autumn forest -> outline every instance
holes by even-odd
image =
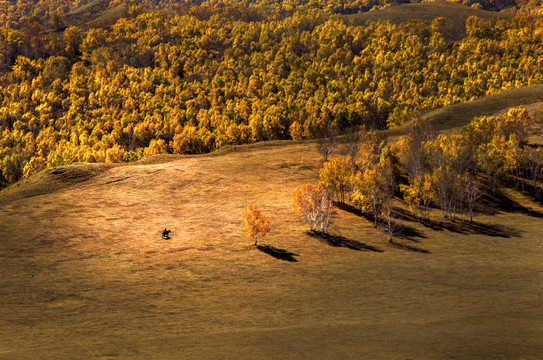
[[[385,21],[370,22],[362,26],[351,25],[338,14],[358,11],[372,4],[353,3],[321,8],[310,2],[302,4],[256,2],[251,4],[206,2],[188,7],[171,2],[161,7],[152,2],[134,3],[110,2],[109,7],[124,5],[125,13],[111,27],[98,28],[71,24],[66,14],[82,1],[64,1],[55,6],[41,2],[17,1],[3,4],[2,27],[0,31],[0,168],[0,185],[4,187],[49,167],[78,162],[128,162],[159,153],[194,154],[208,152],[227,145],[278,139],[314,139],[332,130],[342,134],[353,128],[372,130],[394,127],[414,118],[424,111],[543,81],[543,21],[525,14],[518,14],[510,20],[491,21],[472,17],[466,22],[466,36],[459,40],[449,39],[442,30],[446,25],[446,18],[437,18],[430,23],[415,20],[398,26]]]

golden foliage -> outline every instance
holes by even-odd
[[[246,233],[249,238],[254,239],[254,245],[258,245],[257,244],[258,239],[266,236],[271,229],[271,218],[260,211],[257,206],[253,203],[248,203],[246,207],[242,212],[242,216],[244,227]]]
[[[345,194],[349,191],[351,183],[351,169],[348,161],[344,159],[333,159],[323,164],[324,165],[319,172],[319,176],[322,183],[333,188],[336,195],[337,200],[343,204],[345,201]]]
[[[327,128],[346,129],[360,127],[383,129],[388,125],[398,125],[421,111],[456,103],[511,88],[543,81],[540,63],[536,61],[543,53],[540,37],[543,20],[520,17],[497,24],[469,20],[469,36],[447,46],[440,24],[394,25],[382,22],[370,22],[364,26],[350,25],[324,15],[336,11],[355,11],[358,3],[333,1],[323,9],[307,11],[317,3],[303,0],[292,13],[257,1],[251,9],[234,5],[227,10],[209,2],[174,12],[142,11],[147,6],[154,10],[159,3],[149,0],[139,2],[141,12],[132,6],[127,18],[119,19],[112,27],[83,29],[68,22],[62,35],[46,31],[49,23],[58,31],[63,31],[59,15],[81,5],[80,1],[31,2],[19,0],[10,3],[0,20],[6,26],[0,29],[0,132],[0,162],[10,167],[17,166],[16,174],[33,172],[23,170],[35,158],[47,159],[48,166],[83,161],[117,161],[161,153],[203,153],[227,145],[274,139],[316,138]],[[494,130],[505,136],[515,132],[520,142],[525,140],[526,111],[513,109]],[[363,169],[378,160],[373,144],[360,153],[358,165]],[[418,154],[411,145],[398,155],[407,168],[421,163],[403,161],[406,154]],[[10,182],[2,175],[0,187]],[[172,6],[173,1],[165,1],[159,6]],[[8,176],[11,182],[21,176]],[[411,160],[423,159],[414,155]]]

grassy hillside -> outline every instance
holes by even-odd
[[[0,359],[63,359],[86,358],[113,359],[408,359],[537,359],[543,351],[543,310],[542,306],[543,252],[541,223],[542,207],[517,194],[507,193],[507,210],[491,202],[479,207],[475,225],[462,226],[443,220],[436,211],[428,228],[418,224],[400,207],[396,209],[406,230],[395,246],[367,220],[350,211],[338,210],[330,230],[334,236],[324,240],[307,235],[306,228],[290,215],[292,188],[316,178],[318,158],[312,143],[275,143],[232,148],[219,154],[188,157],[151,157],[147,162],[129,166],[103,166],[79,165],[52,169],[0,194],[0,289]],[[274,228],[264,242],[270,246],[256,250],[242,232],[240,213],[247,201],[254,201],[273,218]],[[165,226],[173,230],[171,240],[162,240],[159,233]]]
[[[399,25],[412,20],[421,20],[431,23],[436,17],[444,17],[446,21],[445,29],[443,29],[444,35],[451,40],[460,40],[466,36],[466,20],[471,16],[476,16],[482,19],[489,20],[511,20],[515,14],[508,12],[500,12],[488,11],[472,8],[461,4],[442,1],[444,2],[436,2],[405,4],[394,6],[379,10],[343,16],[351,24],[361,25],[369,21],[376,21],[380,20],[389,21],[394,24]]]
[[[489,116],[498,115],[505,112],[512,107],[525,106],[529,112],[533,114],[542,109],[543,101],[543,85],[533,85],[525,87],[506,91],[474,100],[449,106],[422,114],[423,117],[429,120],[432,128],[436,131],[444,131],[448,132],[457,130],[466,125],[474,118],[480,116]],[[395,136],[407,134],[412,124],[412,120],[401,126],[388,130],[387,133],[390,136]]]
[[[73,9],[64,15],[64,20],[67,26],[80,26],[84,28],[97,28],[111,26],[118,20],[126,15],[127,6],[123,4],[113,7],[109,7],[111,0],[95,0]]]

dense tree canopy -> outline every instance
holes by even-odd
[[[440,31],[445,19],[439,18],[430,23],[414,21],[403,25],[393,25],[387,22],[369,23],[364,26],[352,26],[328,17],[331,9],[321,9],[312,2],[252,2],[248,5],[204,2],[200,6],[183,7],[177,2],[167,2],[175,11],[142,11],[142,4],[151,8],[154,2],[128,3],[131,11],[109,28],[63,27],[41,21],[42,12],[36,10],[35,18],[22,20],[28,10],[20,10],[18,26],[13,26],[7,18],[31,3],[38,9],[50,6],[43,14],[50,17],[53,9],[66,12],[86,2],[57,0],[59,7],[50,2],[3,2],[4,27],[0,29],[0,148],[0,187],[31,175],[45,167],[76,162],[109,161],[129,161],[159,153],[199,153],[213,150],[225,145],[275,139],[318,137],[327,128],[345,129],[357,126],[380,129],[403,123],[416,113],[543,80],[542,22],[520,15],[509,22],[490,23],[473,17],[467,24],[467,37],[458,42],[447,42]],[[114,7],[124,2],[119,1],[108,4]],[[275,5],[281,8],[266,12]]]

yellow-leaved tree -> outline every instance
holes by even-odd
[[[348,162],[343,159],[332,159],[324,164],[319,173],[320,180],[325,184],[330,186],[335,190],[337,202],[345,203],[345,195],[349,190],[351,186],[351,170]]]
[[[357,173],[354,178],[354,188],[352,196],[353,203],[363,211],[370,213],[374,220],[374,226],[377,227],[379,218],[385,201],[391,197],[390,190],[386,183],[382,170],[380,166],[375,166],[362,172]]]
[[[419,221],[424,220],[429,220],[430,209],[435,200],[435,192],[433,188],[432,178],[429,173],[425,173],[424,175],[414,176],[410,179],[409,185],[400,184],[400,191],[403,193],[404,201],[410,208]]]
[[[263,237],[270,231],[271,219],[270,217],[262,213],[254,203],[248,203],[246,207],[242,212],[242,216],[244,225],[244,229],[246,232],[247,236],[255,240],[254,244],[256,247],[259,237]]]

